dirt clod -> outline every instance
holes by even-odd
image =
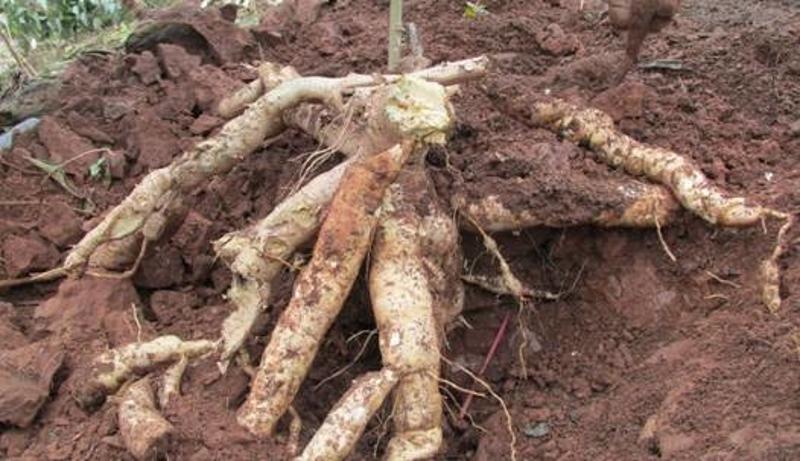
[[[0,423],[24,428],[30,425],[50,394],[53,378],[63,364],[64,356],[62,348],[58,345],[52,344],[47,340],[12,350],[0,351]]]
[[[83,222],[78,216],[72,208],[65,203],[54,203],[48,207],[47,213],[40,215],[38,229],[41,235],[60,248],[64,248],[77,242],[83,234],[82,227]]]
[[[12,235],[3,240],[2,253],[5,264],[5,272],[10,277],[16,277],[24,275],[34,271],[45,270],[56,266],[60,258],[59,253],[53,245],[34,234],[27,236]]]
[[[152,289],[163,289],[178,285],[182,282],[186,271],[181,257],[181,253],[173,246],[169,245],[165,245],[156,248],[143,260],[139,269],[134,279],[134,283],[140,287]]]

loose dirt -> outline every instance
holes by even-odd
[[[486,81],[464,86],[455,104],[460,124],[447,148],[430,154],[427,163],[441,197],[498,195],[505,204],[530,206],[550,226],[496,236],[516,275],[532,287],[569,293],[561,301],[528,304],[518,319],[516,302],[467,287],[467,324],[451,330],[445,354],[477,371],[506,312],[514,311],[513,329],[485,376],[508,404],[517,434],[519,459],[794,459],[800,456],[800,289],[798,238],[782,260],[784,305],[777,315],[770,314],[759,301],[758,264],[771,249],[775,229],[716,229],[685,213],[664,231],[665,242],[678,258],[675,264],[665,254],[654,230],[600,229],[577,225],[595,214],[625,176],[594,161],[593,154],[531,126],[528,107],[545,92],[606,110],[628,136],[690,156],[719,187],[789,212],[800,212],[800,8],[792,1],[685,1],[676,23],[646,41],[640,61],[677,60],[681,68],[636,69],[619,82],[625,39],[612,33],[599,1],[486,1],[490,14],[468,22],[459,2],[408,1],[406,18],[419,26],[427,57],[436,62],[489,53],[498,65]],[[146,172],[163,165],[223,123],[212,111],[216,101],[256,75],[245,63],[263,59],[292,65],[307,76],[379,71],[384,63],[388,7],[381,1],[355,0],[324,7],[316,21],[300,26],[263,28],[253,35],[237,29],[216,13],[197,14],[185,9],[169,13],[172,27],[132,43],[127,54],[87,54],[66,71],[57,109],[43,119],[38,131],[19,136],[12,150],[0,155],[0,278],[48,268],[111,206],[119,202]],[[14,417],[0,421],[0,457],[15,459],[130,459],[121,446],[112,404],[90,415],[79,409],[70,393],[90,359],[107,348],[168,333],[187,339],[215,337],[230,307],[223,297],[231,274],[214,258],[209,241],[266,215],[295,185],[304,156],[317,145],[299,133],[289,131],[225,175],[196,191],[187,219],[149,253],[133,281],[88,278],[19,288],[0,294],[0,373],[10,374],[6,383],[35,382],[18,397],[0,388],[0,410]],[[248,390],[250,378],[236,366],[221,378],[211,360],[188,369],[182,392],[165,414],[178,431],[166,454],[172,459],[283,459],[281,441],[257,441],[235,423],[235,412]],[[354,360],[369,334],[353,335],[374,328],[364,279],[359,280],[300,392],[296,408],[304,418],[303,441],[307,440],[354,377],[379,367],[380,357],[374,340],[354,366],[317,389],[315,385]],[[476,399],[470,408],[473,424],[446,421],[446,459],[509,459],[505,417],[492,399]],[[294,274],[288,273],[277,282],[270,315],[261,322],[247,348],[252,358],[259,357],[278,314],[287,303]],[[388,440],[388,407],[369,427],[352,459],[375,459]],[[60,164],[86,200],[71,195],[25,159],[26,155]],[[489,274],[495,267],[477,236],[462,234],[469,270]],[[519,363],[520,324],[531,333],[525,350],[527,377]],[[443,392],[449,409],[457,413],[463,394],[453,388]],[[92,178],[88,166],[106,156],[110,174]],[[464,386],[474,385],[461,373],[445,366],[444,375]],[[108,150],[80,157],[94,147]]]

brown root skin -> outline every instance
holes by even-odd
[[[731,227],[745,227],[759,224],[771,217],[784,221],[778,236],[776,246],[770,257],[761,265],[762,299],[771,311],[776,312],[780,306],[778,260],[785,250],[787,230],[794,224],[794,218],[789,214],[756,205],[749,205],[744,197],[729,197],[717,188],[693,162],[669,150],[644,145],[617,131],[612,120],[608,115],[597,109],[583,109],[560,100],[534,104],[534,121],[576,143],[589,147],[606,163],[614,167],[621,167],[630,174],[641,175],[668,187],[683,207],[712,224]]]
[[[123,442],[130,453],[136,460],[143,460],[154,459],[158,453],[163,453],[169,440],[174,431],[173,426],[157,410],[154,397],[149,378],[144,378],[129,385],[124,391],[119,401],[118,408],[118,421],[119,429]]]
[[[135,343],[107,351],[96,358],[93,363],[89,378],[81,384],[76,393],[76,399],[81,406],[88,409],[93,409],[103,402],[106,395],[116,392],[124,383],[136,374],[144,373],[161,364],[200,357],[215,350],[216,346],[215,342],[204,340],[184,341],[175,336],[161,336],[151,341],[142,343]]]
[[[316,177],[297,192],[282,202],[265,218],[247,229],[230,233],[215,242],[214,247],[217,254],[230,268],[234,277],[228,296],[237,309],[223,321],[220,365],[224,372],[230,360],[246,340],[259,313],[267,308],[272,280],[284,269],[284,261],[292,255],[297,247],[312,238],[319,228],[324,214],[341,182],[345,172],[352,161],[341,164],[331,170]]]
[[[268,436],[273,433],[275,425],[287,410],[307,373],[321,340],[338,314],[354,282],[370,244],[376,220],[374,214],[381,202],[385,189],[391,184],[413,150],[413,143],[405,143],[377,155],[360,159],[348,168],[331,204],[327,218],[321,227],[311,260],[298,277],[290,303],[281,316],[263,353],[261,363],[252,385],[250,394],[238,413],[238,422],[255,435]]]

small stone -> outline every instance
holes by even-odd
[[[223,124],[224,120],[204,113],[199,116],[193,123],[190,127],[190,133],[198,135],[204,135],[208,133],[215,128]]]
[[[789,128],[789,133],[794,137],[800,137],[800,119],[798,119],[798,120],[791,124]]]
[[[539,422],[534,424],[530,424],[523,429],[523,433],[527,436],[533,438],[540,438],[545,436],[550,433],[550,425],[546,422]]]

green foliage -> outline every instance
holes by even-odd
[[[13,37],[18,40],[22,46],[28,49],[36,48],[37,43],[46,39],[67,39],[73,37],[79,32],[96,30],[121,21],[127,13],[117,0],[0,0],[0,22],[7,27]]]
[[[489,14],[488,8],[479,1],[473,2],[467,1],[465,5],[464,12],[464,17],[469,20],[474,20],[481,16],[484,16]]]

